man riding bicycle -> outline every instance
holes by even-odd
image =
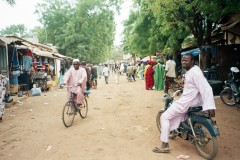
[[[76,96],[73,97],[75,102],[77,103],[77,107],[80,108],[83,102],[84,98],[84,94],[86,90],[87,74],[85,69],[81,67],[80,68],[80,63],[79,59],[74,59],[73,62],[73,67],[68,70],[65,74],[63,80],[63,85],[67,84],[68,86],[72,86],[72,88],[69,88],[67,89],[68,93],[68,100],[70,97],[70,91],[72,91]]]

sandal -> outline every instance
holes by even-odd
[[[84,107],[83,106],[82,104],[81,104],[77,104],[76,108],[79,110]]]
[[[161,148],[155,147],[152,151],[156,153],[170,153],[170,149],[168,148]]]

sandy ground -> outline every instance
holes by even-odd
[[[97,89],[93,89],[91,94],[88,99],[89,105],[88,117],[82,120],[78,114],[73,124],[70,128],[65,128],[62,122],[61,116],[63,106],[66,101],[66,89],[57,89],[42,93],[42,95],[37,97],[29,97],[25,100],[7,109],[6,113],[0,126],[0,159],[3,160],[177,160],[176,156],[182,154],[190,155],[190,160],[203,160],[201,158],[190,143],[179,138],[170,141],[170,146],[173,151],[169,154],[160,154],[151,152],[153,148],[160,145],[159,134],[156,126],[155,119],[159,109],[163,106],[162,97],[163,91],[150,91],[144,89],[144,81],[138,80],[135,82],[127,82],[126,77],[121,76],[119,85],[115,84],[114,76],[111,76],[109,84],[105,84],[103,78],[98,80],[99,84]],[[220,99],[216,98],[216,104],[218,108],[216,112],[216,119],[221,134],[218,138],[219,151],[216,160],[239,160],[240,145],[240,111],[223,105]]]

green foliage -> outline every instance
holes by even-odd
[[[36,12],[40,15],[40,20],[46,30],[47,34],[47,42],[52,43],[60,48],[60,53],[86,61],[94,63],[98,63],[104,61],[111,56],[113,46],[114,34],[115,30],[114,15],[114,11],[118,11],[118,0],[81,0],[77,1],[77,3],[73,5],[64,0],[54,0],[50,2],[45,0],[44,3],[38,4],[38,9]],[[46,42],[43,37],[44,42]],[[44,34],[40,33],[39,35]]]
[[[189,30],[181,23],[176,23],[172,15],[167,12],[159,12],[159,4],[153,0],[139,0],[135,1],[138,6],[139,10],[138,10],[130,16],[128,20],[124,23],[125,29],[124,33],[125,37],[124,45],[131,53],[136,54],[135,51],[139,55],[143,56],[151,54],[157,53],[155,52],[161,50],[163,53],[168,47],[168,51],[172,52],[181,48],[181,44],[185,37],[189,34]],[[135,19],[133,20],[132,18],[135,13]]]
[[[16,3],[15,0],[2,0],[4,1],[10,5],[14,5]]]
[[[173,52],[181,49],[182,43],[189,43],[187,37],[193,35],[195,40],[191,39],[191,43],[197,45],[200,49],[203,44],[207,43],[211,43],[211,33],[216,26],[216,22],[222,17],[234,13],[238,13],[240,10],[240,5],[239,0],[192,0],[135,0],[137,10],[134,14],[130,15],[128,20],[124,24],[125,28],[124,33],[125,37],[124,42],[124,48],[134,54],[137,52],[142,54],[140,55],[145,55],[154,54],[157,49],[163,52]],[[133,15],[135,16],[133,20]]]
[[[204,14],[204,17],[209,18],[213,21],[217,22],[220,18],[230,14],[239,13],[240,11],[240,4],[239,0],[210,0],[212,1],[206,0],[195,0],[195,2],[197,6],[198,11]]]
[[[26,25],[20,24],[18,25],[11,25],[0,31],[0,35],[4,36],[5,35],[16,35],[23,38],[28,38],[30,37],[30,33],[29,32],[25,26]]]

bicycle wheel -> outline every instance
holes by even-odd
[[[218,149],[217,139],[216,137],[211,135],[209,131],[204,124],[196,123],[194,124],[194,128],[197,128],[204,131],[204,134],[196,132],[197,140],[194,144],[199,154],[206,159],[212,159],[217,155]]]
[[[88,104],[87,99],[85,96],[81,109],[80,108],[79,112],[80,115],[83,119],[87,117],[88,109]]]
[[[236,105],[236,101],[234,95],[232,94],[234,94],[232,90],[230,88],[226,88],[228,89],[224,89],[220,94],[220,97],[223,103],[229,106],[235,106]]]
[[[160,118],[164,111],[159,111],[157,115],[156,120],[157,127],[160,133],[161,133],[161,127]],[[174,132],[176,131],[171,131],[169,134],[169,139],[173,139],[178,135]]]
[[[75,108],[73,101],[68,101],[63,108],[62,117],[63,123],[65,127],[70,127],[73,123],[76,111]]]

